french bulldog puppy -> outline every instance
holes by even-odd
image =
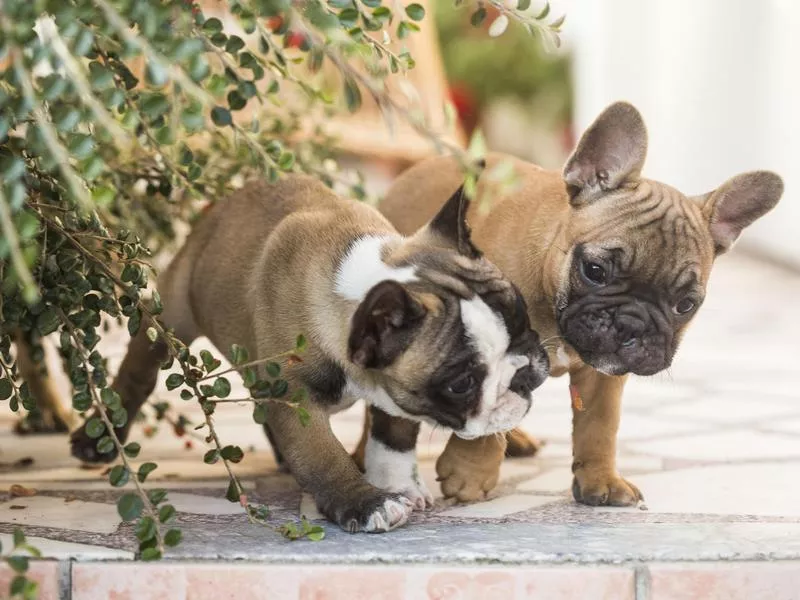
[[[548,376],[548,358],[529,322],[526,305],[517,290],[473,245],[464,219],[469,204],[457,182],[440,212],[414,235],[402,237],[377,210],[362,203],[340,198],[312,177],[294,176],[273,185],[256,181],[207,211],[159,282],[164,322],[186,345],[203,334],[221,350],[239,343],[256,359],[273,356],[293,347],[297,334],[305,333],[309,346],[301,364],[286,364],[282,375],[293,385],[307,388],[310,423],[302,425],[293,407],[279,401],[269,404],[266,428],[274,447],[303,488],[312,493],[321,512],[349,532],[383,532],[404,524],[412,510],[432,504],[432,497],[417,473],[415,446],[421,421],[452,430],[461,439],[478,439],[514,428],[530,408],[532,391]],[[165,342],[149,343],[144,323],[132,342],[114,384],[129,413],[129,424],[153,388],[165,353]],[[346,408],[360,398],[371,406],[372,425],[366,450],[366,475],[362,474],[332,432],[328,415]],[[97,454],[96,443],[81,428],[72,437],[72,454],[86,461],[107,461],[114,456]],[[116,431],[124,440],[128,427]]]
[[[642,177],[648,139],[642,116],[632,105],[620,102],[609,106],[586,131],[560,174],[501,154],[488,156],[487,168],[511,160],[521,184],[513,193],[487,198],[492,202],[486,212],[473,205],[468,216],[477,246],[523,291],[532,324],[547,344],[553,377],[569,373],[570,384],[582,401],[573,403],[573,498],[588,505],[632,505],[643,497],[638,489],[619,475],[615,462],[621,398],[627,374],[651,375],[669,368],[684,332],[702,304],[714,259],[729,250],[744,229],[773,208],[784,193],[780,176],[763,170],[736,175],[711,192],[689,197],[668,185]],[[443,157],[426,160],[404,172],[393,184],[379,208],[402,234],[412,231],[438,210],[438,200],[463,177],[455,159]],[[495,485],[505,441],[499,436],[475,442],[454,438],[437,464],[444,494],[464,500],[476,500]],[[478,198],[487,184],[478,179]],[[525,435],[516,430],[517,443]]]

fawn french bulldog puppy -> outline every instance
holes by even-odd
[[[186,344],[204,334],[220,349],[242,344],[255,359],[273,356],[292,347],[299,332],[307,335],[308,349],[301,364],[286,364],[283,374],[290,384],[308,389],[310,422],[304,427],[293,408],[281,402],[271,402],[265,427],[277,452],[301,485],[313,495],[321,512],[347,531],[385,532],[403,524],[414,508],[425,508],[433,499],[417,473],[415,447],[421,421],[450,429],[462,439],[478,439],[514,428],[530,408],[532,391],[548,376],[548,358],[529,322],[526,305],[515,287],[474,248],[464,218],[469,205],[458,183],[447,193],[450,198],[428,224],[409,237],[402,237],[377,210],[362,203],[340,198],[312,177],[293,176],[275,184],[253,182],[207,211],[159,282],[164,322]],[[153,388],[166,349],[164,341],[149,343],[145,323],[133,340],[113,385],[128,410],[130,423]],[[366,475],[362,474],[331,430],[328,416],[362,398],[371,406],[372,426],[366,448]],[[81,428],[72,437],[72,454],[86,461],[107,461],[114,456],[98,454],[94,441]],[[128,427],[116,431],[124,440]]]
[[[573,495],[577,501],[591,505],[631,505],[643,498],[637,488],[618,474],[615,462],[621,399],[627,374],[652,375],[669,367],[685,330],[701,306],[714,260],[730,248],[744,229],[773,208],[783,194],[782,178],[765,170],[736,175],[711,192],[689,197],[666,184],[641,177],[647,146],[647,132],[641,115],[632,105],[620,102],[609,106],[586,131],[560,174],[501,154],[488,156],[487,168],[511,159],[521,184],[513,193],[491,198],[489,210],[481,213],[474,205],[468,214],[475,242],[523,293],[534,329],[548,342],[552,376],[569,375],[570,383],[583,400],[573,406]],[[456,187],[462,175],[455,159],[443,157],[426,160],[404,172],[394,183],[379,208],[401,233],[412,232],[437,211],[444,193]],[[497,437],[474,441],[453,438],[437,464],[445,495],[465,500],[477,499],[495,485],[506,440]],[[515,454],[535,446],[518,430],[514,431]],[[478,197],[487,184],[478,180]]]

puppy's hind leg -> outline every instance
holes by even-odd
[[[15,432],[20,435],[38,434],[65,433],[69,431],[73,418],[72,412],[63,404],[53,381],[46,369],[44,361],[38,362],[33,358],[33,349],[21,330],[14,333],[14,339],[17,350],[17,367],[22,378],[27,384],[30,392],[35,402],[35,409],[15,424]]]

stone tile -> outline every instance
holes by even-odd
[[[793,418],[791,419],[773,420],[765,422],[759,429],[784,433],[794,435],[800,435],[800,418]]]
[[[800,505],[791,485],[800,479],[800,463],[766,463],[708,466],[635,476],[635,483],[643,492],[649,513],[659,513],[737,515],[750,515],[766,517],[782,516],[800,518]],[[599,507],[595,510],[638,512],[639,508],[617,508]]]
[[[515,490],[527,492],[552,492],[552,493],[568,491],[571,487],[573,476],[570,470],[566,468],[556,468],[534,478],[517,485]]]
[[[634,572],[631,568],[597,566],[593,567],[546,567],[522,570],[519,576],[522,590],[519,598],[558,600],[583,600],[589,597],[593,600],[633,600],[635,596],[634,583]]]
[[[670,405],[658,409],[656,413],[658,418],[677,419],[682,419],[686,422],[691,421],[701,421],[726,424],[733,423],[740,423],[749,425],[754,422],[766,420],[782,415],[800,415],[800,407],[781,402],[770,402],[757,398],[747,400],[740,397],[722,396],[713,395],[701,397],[694,401]],[[626,416],[622,416],[624,424]]]
[[[178,512],[197,514],[215,515],[244,514],[244,509],[237,503],[233,503],[224,498],[224,493],[220,494],[220,497],[216,497],[178,492],[169,492],[167,502],[173,505]]]
[[[134,553],[122,550],[100,546],[55,540],[34,536],[26,536],[28,543],[39,550],[44,558],[93,560],[104,559],[134,559]],[[0,542],[3,548],[7,550],[13,547],[13,534],[0,533]]]
[[[618,436],[619,440],[633,440],[680,435],[697,431],[708,428],[708,426],[684,420],[663,417],[660,412],[655,416],[640,415],[632,412],[626,412],[623,406]],[[669,410],[666,406],[663,410]]]
[[[38,584],[37,600],[60,600],[60,569],[57,561],[45,560],[31,561],[26,576]],[[0,597],[6,598],[12,581],[18,575],[4,561],[0,565]]]
[[[43,495],[13,499],[0,505],[0,521],[17,525],[32,525],[107,534],[115,532],[121,521],[114,504],[106,504],[76,500],[67,503],[63,498],[44,496]]]
[[[784,435],[760,433],[741,429],[700,435],[686,436],[646,442],[628,442],[627,447],[638,453],[660,456],[666,458],[676,458],[697,461],[714,461],[727,462],[740,460],[779,459],[800,457],[800,439],[793,439]]]
[[[798,600],[800,596],[800,562],[793,561],[785,563],[748,562],[740,563],[704,564],[657,564],[649,566],[650,576],[650,600],[745,600],[765,599],[774,600]]]
[[[440,513],[440,516],[464,518],[500,518],[547,504],[554,501],[554,497],[541,497],[518,494],[512,494],[486,501],[457,507]]]
[[[628,472],[640,472],[659,471],[663,469],[663,460],[658,457],[632,455],[634,454],[621,453],[617,458],[617,469],[624,474]]]

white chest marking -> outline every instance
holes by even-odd
[[[390,236],[367,236],[358,240],[348,252],[338,269],[335,278],[335,292],[347,300],[362,301],[372,287],[385,280],[393,280],[404,283],[416,280],[415,267],[392,267],[383,262],[381,258],[381,249]]]

